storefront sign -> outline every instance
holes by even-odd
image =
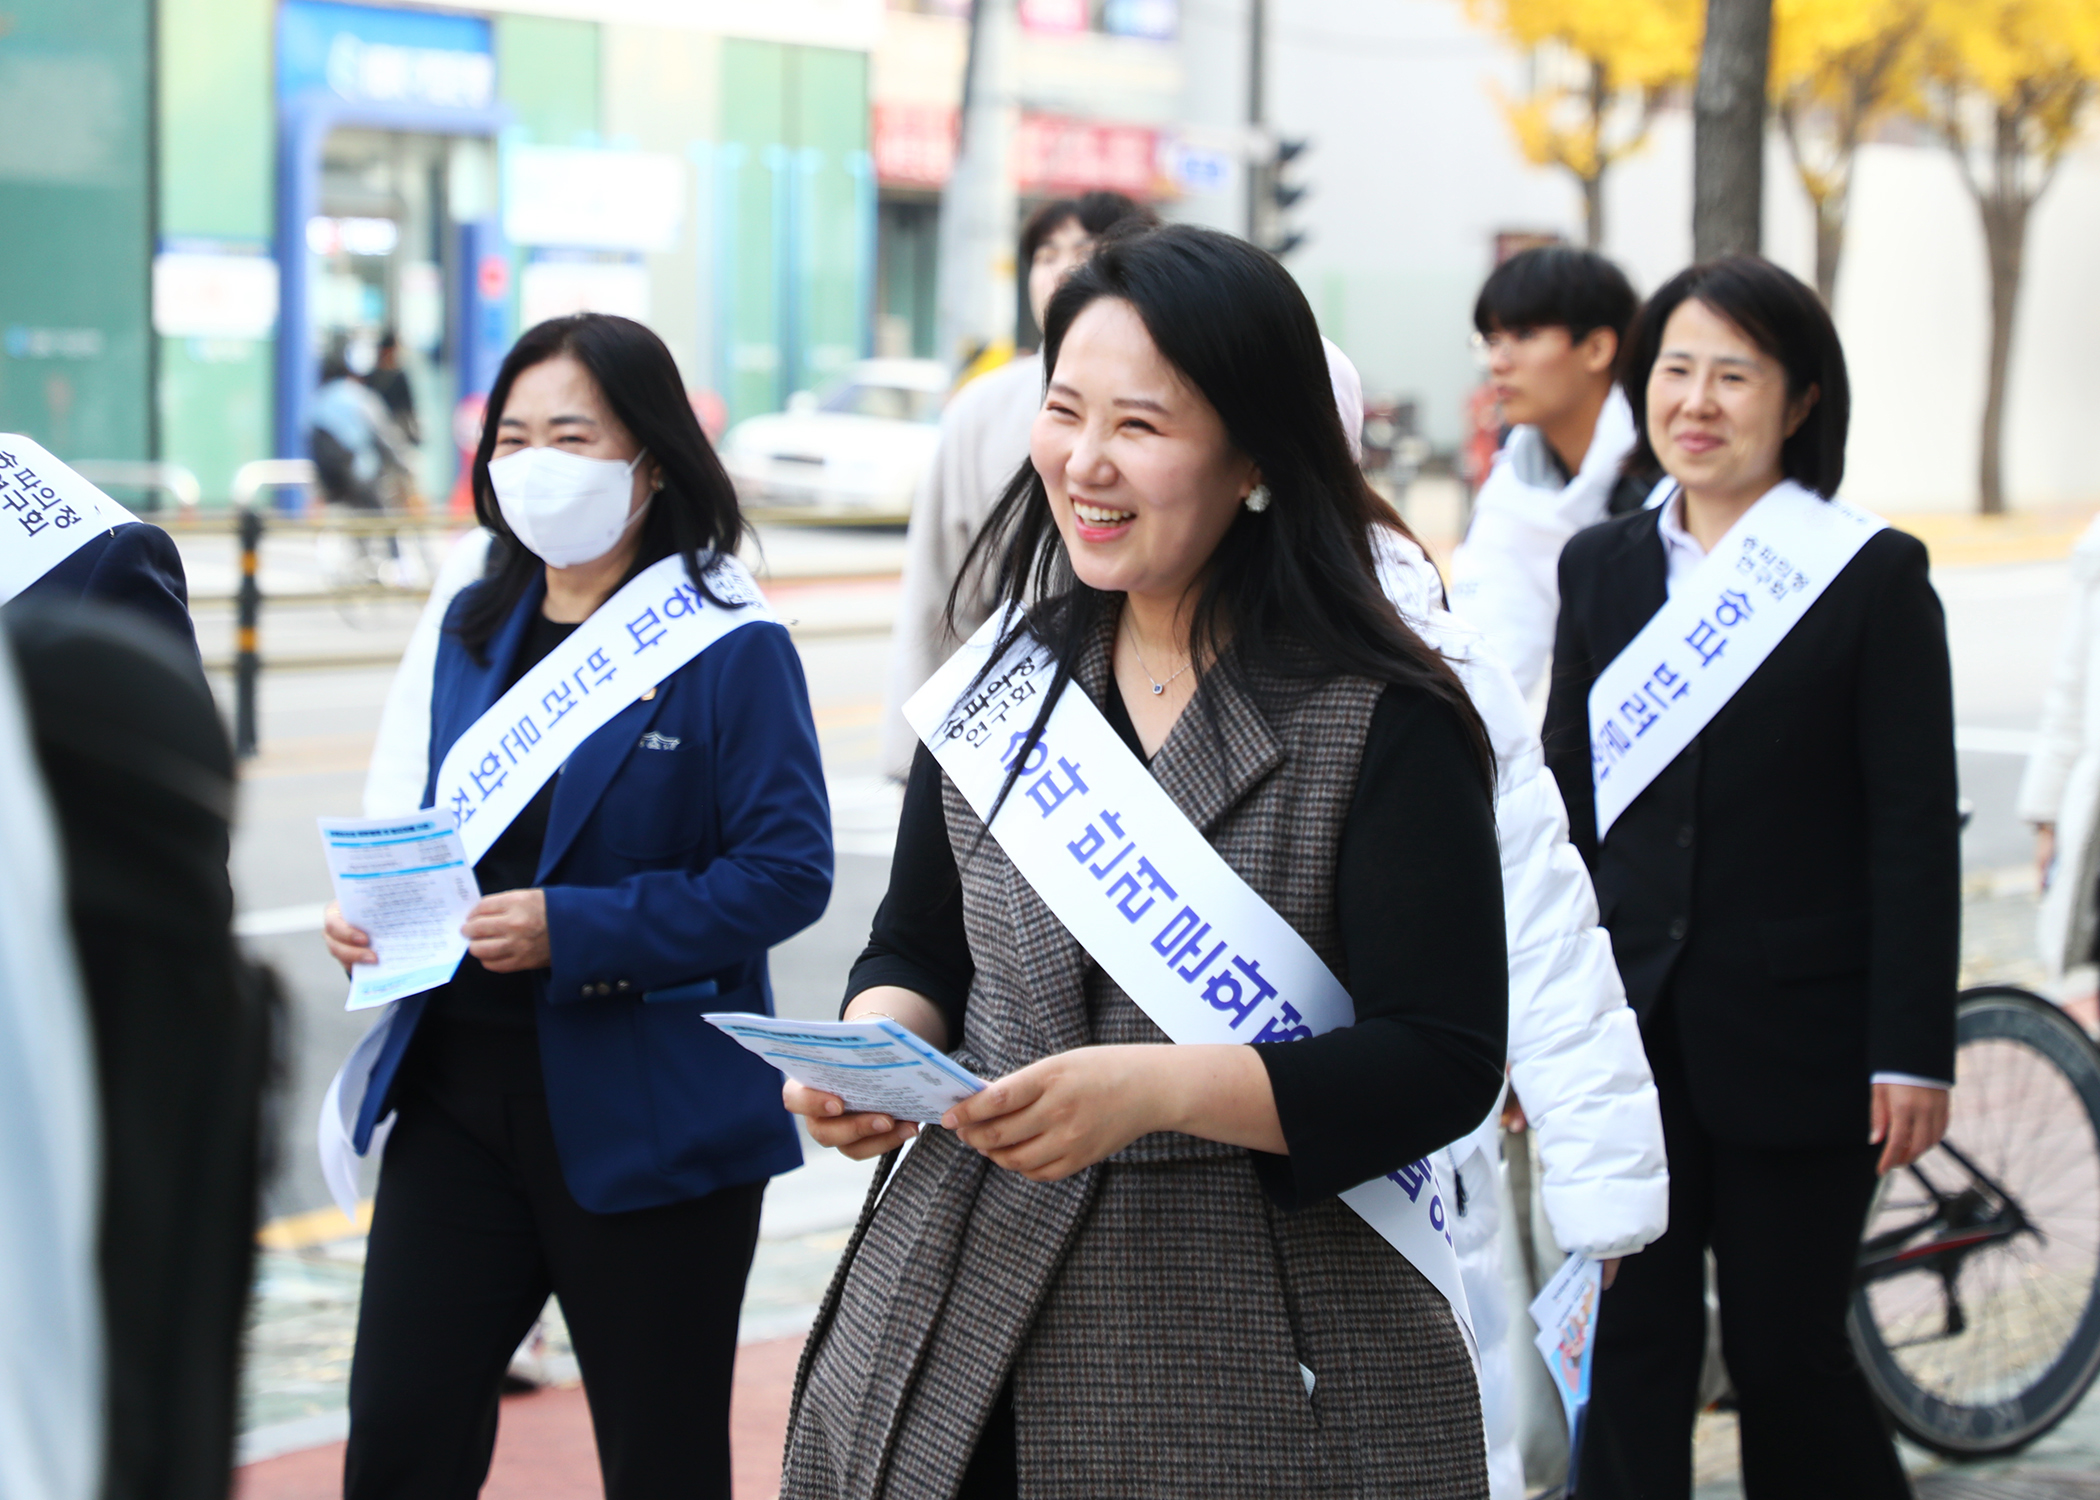
[[[1087,31],[1089,21],[1089,0],[1019,0],[1018,15],[1022,28],[1028,32],[1038,34],[1073,34]]]
[[[1024,114],[1014,145],[1018,191],[1027,196],[1108,189],[1142,199],[1154,196],[1156,176],[1157,138],[1153,130],[1139,126],[1093,122],[1050,115]]]
[[[328,0],[286,0],[279,13],[278,86],[280,99],[320,92],[357,104],[433,107],[443,109],[485,109],[495,101],[495,68],[489,22],[478,17],[332,3]]]
[[[959,111],[952,106],[916,103],[876,103],[872,109],[872,152],[879,182],[885,185],[938,188],[944,185],[952,171],[957,151]]]
[[[606,258],[559,252],[538,252],[524,266],[519,280],[520,326],[527,328],[549,319],[587,311],[612,314],[647,323],[650,312],[650,285],[647,267],[639,258]]]
[[[682,159],[672,154],[563,147],[515,146],[504,151],[503,225],[506,238],[519,245],[664,252],[675,248],[683,216],[687,167]]]
[[[152,314],[155,331],[165,337],[215,339],[263,339],[273,335],[278,313],[279,288],[278,267],[265,245],[169,239],[155,257],[152,269]]]

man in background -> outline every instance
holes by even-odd
[[[903,718],[901,707],[990,613],[992,578],[973,577],[958,598],[954,631],[943,616],[970,546],[1008,482],[1028,457],[1031,425],[1042,399],[1043,371],[1039,350],[1015,359],[968,383],[952,397],[942,417],[939,448],[915,495],[908,531],[884,722],[883,765],[889,775],[901,781],[907,775],[919,739]],[[1042,205],[1024,224],[1018,248],[1034,329],[1040,330],[1049,300],[1067,274],[1090,257],[1098,237],[1127,220],[1154,222],[1152,212],[1119,193],[1098,191]]]
[[[1478,338],[1485,346],[1489,386],[1511,428],[1477,497],[1468,535],[1452,559],[1451,610],[1483,633],[1528,699],[1535,697],[1550,658],[1558,610],[1557,564],[1563,544],[1581,528],[1642,507],[1659,476],[1629,476],[1623,467],[1635,441],[1631,409],[1615,384],[1618,351],[1640,303],[1623,273],[1600,254],[1548,245],[1518,253],[1495,270],[1480,292],[1473,315]]]

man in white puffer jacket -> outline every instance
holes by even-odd
[[[1373,539],[1381,585],[1407,623],[1450,660],[1484,721],[1496,759],[1495,815],[1502,862],[1509,969],[1509,1068],[1512,1085],[1537,1136],[1546,1213],[1560,1248],[1609,1262],[1643,1248],[1667,1228],[1668,1175],[1655,1087],[1634,1014],[1628,1005],[1586,868],[1568,838],[1567,817],[1522,693],[1479,634],[1445,608],[1443,581],[1420,547],[1397,531],[1381,528]],[[1452,1225],[1479,1347],[1492,1500],[1520,1500],[1527,1490],[1518,1450],[1517,1358],[1533,1358],[1529,1323],[1517,1328],[1503,1291],[1499,1111],[1445,1153],[1461,1212]],[[1339,414],[1354,447],[1362,422],[1361,384],[1353,365],[1330,342],[1328,354]]]

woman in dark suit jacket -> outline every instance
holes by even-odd
[[[504,1365],[551,1291],[561,1298],[583,1371],[608,1497],[729,1495],[728,1401],[738,1315],[767,1177],[801,1164],[796,1134],[779,1103],[779,1076],[701,1019],[711,1009],[771,1010],[766,951],[822,914],[832,873],[829,819],[814,728],[798,658],[782,626],[761,621],[733,628],[586,738],[476,865],[483,898],[467,918],[470,953],[450,983],[401,1004],[363,1099],[354,1139],[363,1150],[386,1112],[398,1113],[380,1173],[352,1376],[346,1496],[474,1496],[487,1472]],[[693,417],[668,350],[639,323],[589,313],[540,325],[520,339],[497,377],[474,473],[478,516],[506,551],[492,575],[462,592],[449,614],[435,669],[430,767],[498,698],[644,567],[677,553],[698,588],[709,556],[732,553],[744,529],[731,486]],[[346,964],[372,958],[364,937],[330,909],[329,947]]]
[[[1691,1428],[1704,1341],[1703,1256],[1716,1254],[1725,1356],[1741,1403],[1743,1474],[1748,1495],[1906,1496],[1909,1490],[1849,1349],[1843,1326],[1857,1244],[1877,1176],[1924,1154],[1943,1132],[1952,1073],[1959,920],[1959,856],[1950,672],[1943,617],[1920,542],[1891,528],[1873,535],[1697,737],[1597,837],[1587,701],[1592,685],[1738,518],[1786,478],[1826,498],[1841,481],[1849,396],[1842,350],[1822,304],[1792,276],[1756,258],[1734,257],[1686,270],[1657,293],[1635,326],[1623,378],[1641,430],[1637,458],[1655,457],[1680,486],[1663,506],[1607,522],[1571,540],[1559,564],[1562,603],[1545,739],[1657,1077],[1671,1167],[1670,1231],[1624,1267],[1602,1305],[1579,1492],[1587,1499],[1689,1496]]]

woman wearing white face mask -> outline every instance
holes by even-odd
[[[551,1291],[560,1297],[577,1345],[609,1497],[730,1494],[727,1408],[737,1320],[766,1178],[800,1164],[796,1135],[778,1105],[778,1075],[706,1025],[705,1011],[771,1009],[766,951],[820,915],[831,886],[830,818],[799,659],[733,556],[744,526],[730,484],[693,417],[667,349],[638,323],[589,313],[540,325],[522,338],[498,375],[475,468],[477,515],[497,539],[497,565],[453,603],[438,652],[425,804],[455,811],[484,896],[464,924],[470,952],[448,984],[396,1002],[370,1062],[344,1078],[356,1149],[367,1150],[389,1113],[353,1368],[346,1496],[474,1496],[487,1473],[504,1364]],[[330,908],[326,939],[345,967],[375,959],[366,937]]]

